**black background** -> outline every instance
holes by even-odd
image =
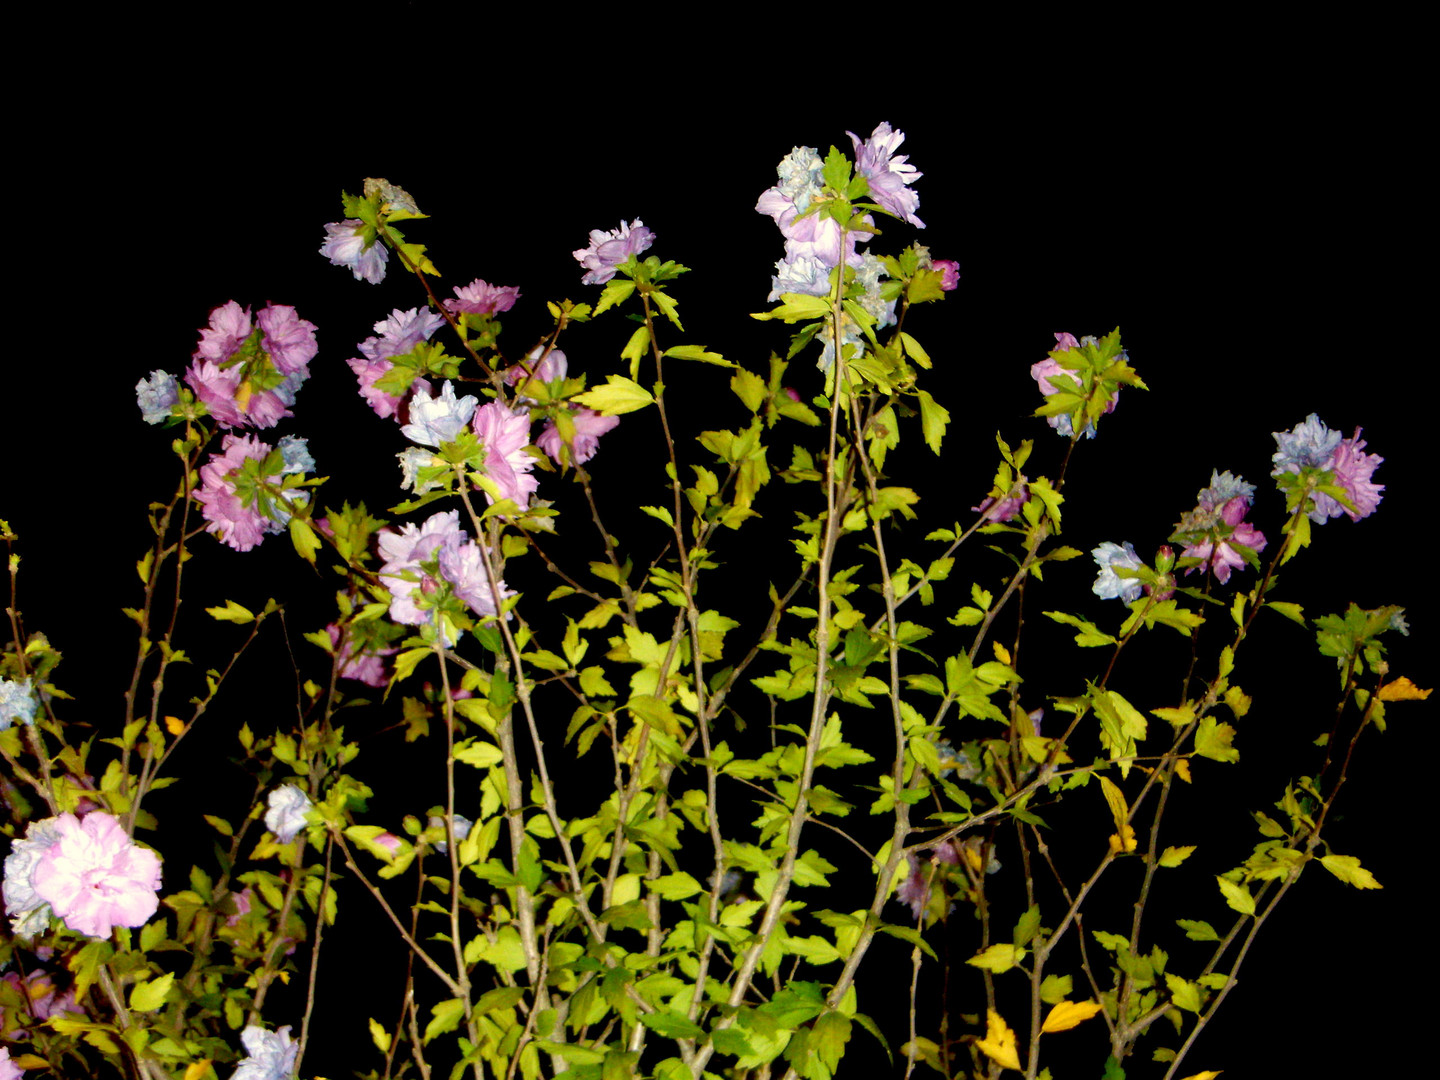
[[[523,291],[501,342],[513,356],[547,331],[544,299],[594,300],[569,253],[593,229],[640,217],[659,237],[653,252],[694,268],[676,287],[687,336],[756,369],[785,340],[782,329],[756,322],[782,242],[753,204],[792,145],[842,145],[887,119],[906,132],[932,254],[961,262],[961,288],[910,325],[937,361],[927,383],[955,417],[941,464],[913,445],[891,471],[920,468],[926,527],[953,522],[989,485],[995,429],[1054,458],[1061,440],[1028,414],[1036,402],[1028,370],[1061,331],[1100,334],[1117,325],[1151,393],[1130,393],[1076,458],[1066,490],[1071,544],[1127,540],[1152,551],[1217,467],[1260,485],[1254,519],[1276,542],[1283,508],[1266,481],[1272,437],[1313,411],[1348,434],[1362,424],[1388,490],[1374,518],[1330,522],[1286,573],[1286,596],[1332,608],[1407,603],[1416,635],[1397,644],[1395,665],[1425,686],[1432,670],[1420,447],[1430,416],[1419,260],[1428,243],[1414,152],[1421,135],[1398,49],[1371,27],[1162,31],[1131,41],[973,27],[940,47],[831,45],[818,25],[695,27],[685,47],[665,47],[645,26],[506,29],[446,9],[411,3],[306,27],[253,8],[163,47],[150,26],[38,27],[34,44],[78,94],[58,96],[16,83],[18,149],[8,198],[13,338],[4,376],[10,434],[0,511],[23,537],[22,608],[68,657],[60,674],[85,722],[113,726],[132,626],[117,611],[138,597],[131,569],[144,544],[143,502],[168,493],[168,436],[139,422],[132,387],[154,367],[181,372],[214,305],[288,303],[319,326],[320,354],[284,433],[308,434],[320,471],[335,477],[320,501],[396,502],[395,432],[359,402],[345,358],[391,308],[417,305],[418,289],[395,270],[380,287],[356,282],[315,253],[346,189],[378,175],[406,187],[433,218],[406,231],[428,246],[448,288],[479,276]],[[1316,870],[1293,892],[1184,1072],[1226,1065],[1227,1076],[1332,1075],[1396,1065],[1423,1006],[1403,985],[1428,960],[1418,863],[1429,705],[1393,709],[1390,732],[1367,740],[1331,835],[1337,851],[1359,855],[1387,888],[1362,895]],[[1334,677],[1300,628],[1282,627],[1236,674],[1257,703],[1241,727],[1242,768],[1199,770],[1190,814],[1245,838],[1248,810],[1269,807],[1284,779],[1315,767],[1281,753],[1325,730]],[[201,603],[330,592],[275,541],[248,556],[201,544],[216,574],[189,607],[191,633],[209,634]],[[638,467],[654,433],[627,420],[591,468],[613,500],[656,501],[661,474]],[[308,1069],[343,1075],[325,1047],[364,1038],[335,953]],[[578,370],[608,372],[630,328],[615,318],[575,330],[563,345]],[[261,726],[259,689],[214,718],[221,735],[179,766],[218,778],[240,719]],[[677,395],[719,412],[695,427],[739,423],[718,372],[671,373]],[[1088,572],[1078,561],[1053,579],[1083,614],[1114,616],[1084,591]],[[157,813],[201,812],[209,782],[172,788]],[[376,995],[359,1015],[389,1016],[383,964],[363,967]],[[887,964],[907,957],[881,954],[866,1010],[885,1016]],[[912,233],[898,224],[874,247],[896,251]],[[791,373],[808,397],[816,376],[802,359]],[[1248,838],[1215,871],[1243,858]]]

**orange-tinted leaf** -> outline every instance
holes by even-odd
[[[1100,1003],[1088,1000],[1083,1002],[1062,1001],[1056,1004],[1047,1016],[1041,1028],[1043,1033],[1051,1033],[1068,1030],[1099,1013],[1103,1007]]]
[[[1386,685],[1379,691],[1379,698],[1383,701],[1422,700],[1428,699],[1433,689],[1420,689],[1408,677],[1402,676]]]

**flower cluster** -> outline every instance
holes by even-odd
[[[572,463],[581,464],[591,459],[598,450],[599,438],[619,425],[619,417],[602,415],[591,409],[571,405],[566,415],[573,432],[568,435]],[[522,392],[531,380],[550,384],[565,380],[568,370],[568,362],[564,351],[552,348],[547,353],[538,347],[528,355],[527,360],[532,362],[529,375],[519,364],[502,373],[507,382],[520,387],[519,402],[527,405],[535,403]],[[534,444],[558,463],[562,463],[567,437],[562,435],[555,419],[549,419]]]
[[[297,315],[294,308],[282,305],[269,305],[252,318],[250,310],[232,301],[212,311],[208,327],[200,331],[200,342],[185,380],[221,426],[267,428],[294,414],[289,410],[301,385],[309,376],[308,363],[316,355],[315,326]],[[148,417],[156,414],[168,391],[153,372],[148,389],[138,388],[142,412]]]
[[[379,550],[385,561],[379,575],[391,593],[390,618],[399,623],[415,626],[435,625],[447,648],[455,643],[449,619],[443,618],[439,605],[445,589],[477,615],[493,617],[496,613],[496,595],[502,600],[513,594],[500,582],[491,583],[487,552],[460,527],[458,510],[433,515],[421,525],[407,524],[397,532],[386,528],[379,532]]]
[[[225,436],[221,454],[214,454],[200,472],[202,484],[194,497],[201,505],[207,530],[238,551],[248,551],[263,541],[265,535],[279,533],[286,527],[295,509],[308,503],[310,495],[285,477],[300,477],[316,467],[305,440],[288,435],[274,448],[255,437]]]
[[[1259,552],[1267,546],[1266,538],[1258,529],[1243,520],[1250,507],[1255,490],[1254,486],[1227,472],[1213,471],[1210,486],[1199,492],[1197,508],[1183,514],[1173,539],[1186,542],[1180,557],[1199,559],[1199,563],[1188,568],[1187,574],[1209,564],[1220,583],[1228,582],[1231,571],[1244,565],[1243,551]]]
[[[1330,474],[1334,484],[1344,490],[1352,505],[1353,510],[1323,491],[1314,491],[1309,517],[1314,523],[1322,523],[1343,513],[1355,521],[1368,516],[1377,509],[1384,486],[1373,483],[1374,470],[1385,460],[1377,455],[1364,453],[1365,444],[1358,427],[1351,439],[1342,439],[1340,432],[1329,430],[1314,413],[1289,432],[1273,432],[1278,448],[1272,459],[1274,463],[1273,476],[1279,477],[1282,473],[1299,474],[1304,470]]]
[[[14,933],[23,937],[44,930],[52,913],[74,932],[106,939],[115,925],[140,927],[157,911],[161,871],[156,853],[134,843],[116,818],[102,811],[93,811],[81,819],[69,813],[29,824],[25,838],[15,841],[5,863],[3,891],[7,913],[11,915]]]
[[[24,724],[33,724],[39,703],[35,695],[29,678],[18,681],[0,678],[0,731],[9,728],[17,720]]]
[[[400,417],[410,393],[429,393],[432,385],[423,378],[417,377],[413,366],[406,369],[403,387],[396,385],[396,377],[386,378],[396,366],[395,359],[406,356],[431,337],[445,322],[444,315],[426,309],[417,308],[406,311],[392,310],[390,316],[374,324],[375,335],[360,343],[358,347],[361,356],[346,361],[358,379],[361,396],[381,418]]]
[[[831,272],[842,265],[854,272],[846,296],[857,301],[869,319],[870,332],[895,323],[895,299],[883,297],[879,280],[887,274],[883,263],[873,255],[860,253],[857,246],[875,234],[832,216],[825,202],[849,208],[848,193],[829,190],[825,178],[825,164],[814,147],[795,147],[777,166],[777,183],[760,195],[755,210],[772,217],[785,239],[785,257],[776,263],[769,300],[775,301],[788,294],[824,296],[831,290]],[[924,224],[915,214],[920,199],[910,186],[920,175],[904,156],[894,153],[906,136],[881,122],[866,141],[849,132],[854,147],[856,172],[865,179],[876,206],[922,229]],[[826,370],[835,357],[834,329],[828,321],[817,334],[825,346],[818,366]],[[841,328],[842,345],[859,345],[865,331],[847,312]],[[942,273],[942,290],[958,285],[958,264],[943,265],[930,264]],[[874,224],[871,215],[859,219],[866,225]]]
[[[617,230],[591,230],[588,247],[572,251],[573,256],[587,271],[581,281],[585,284],[602,284],[614,278],[617,266],[631,257],[641,254],[651,246],[655,238],[654,233],[638,218],[632,223],[623,221]]]

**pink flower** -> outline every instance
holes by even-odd
[[[469,285],[455,289],[455,299],[444,301],[444,306],[454,314],[467,313],[492,315],[510,310],[518,300],[520,295],[518,286],[494,286],[478,278]]]
[[[161,872],[160,861],[153,851],[136,845],[113,816],[97,810],[81,820],[66,812],[54,819],[59,840],[47,850],[36,865],[32,877],[35,892],[71,930],[96,938],[108,938],[114,926],[142,927],[157,910]]]
[[[563,350],[551,348],[546,353],[543,346],[538,346],[526,356],[529,373],[518,363],[508,368],[501,374],[508,384],[521,388],[517,400],[526,405],[533,405],[536,400],[522,393],[529,382],[549,383],[564,379],[568,370],[568,360]]]
[[[597,453],[599,437],[618,426],[619,416],[604,416],[588,408],[582,408],[573,412],[572,418],[575,428],[575,434],[571,446],[573,463],[580,464],[589,460]],[[555,420],[550,420],[534,444],[557,462],[561,462],[562,441]]]
[[[230,897],[234,903],[235,913],[226,917],[226,924],[227,928],[233,928],[241,922],[244,916],[252,910],[252,894],[249,886],[246,886],[240,893],[231,893]]]
[[[498,402],[490,402],[474,411],[472,427],[477,437],[484,445],[486,452],[484,473],[499,486],[500,498],[511,500],[522,510],[529,506],[530,496],[538,489],[538,479],[530,475],[536,460],[524,451],[529,442],[529,416],[525,410],[515,411]],[[486,496],[492,504],[498,500],[487,491]]]
[[[952,260],[932,260],[931,268],[942,273],[941,291],[954,291],[958,286],[960,280],[959,265],[958,261]]]
[[[8,1048],[0,1046],[0,1080],[23,1080],[23,1070],[11,1060]]]
[[[253,505],[247,506],[237,493],[233,477],[246,460],[262,460],[271,452],[271,447],[257,438],[225,435],[222,454],[212,455],[209,462],[199,470],[203,486],[195,494],[207,522],[206,529],[237,551],[248,551],[263,541],[266,532],[277,532],[280,526],[262,515]]]
[[[496,589],[492,589],[490,572],[485,553],[479,543],[472,541],[462,545],[441,547],[438,564],[442,576],[451,583],[454,593],[475,613],[484,616],[493,616],[497,614],[496,592],[502,602],[514,594],[500,581]]]
[[[382,649],[377,653],[364,653],[355,656],[353,640],[347,637],[342,648],[340,630],[337,624],[331,623],[325,628],[333,646],[338,649],[339,677],[355,680],[375,688],[384,688],[388,681],[383,657],[394,654],[397,650],[393,648]]]
[[[272,427],[282,418],[293,415],[288,409],[309,373],[308,362],[316,355],[315,326],[297,315],[294,308],[282,305],[267,305],[252,322],[250,311],[231,301],[213,310],[207,327],[200,331],[200,341],[185,379],[222,427]]]
[[[376,382],[392,368],[393,364],[387,359],[372,360],[359,358],[352,358],[346,361],[358,378],[360,395],[381,418],[400,418],[403,407],[410,396],[420,393],[430,396],[433,391],[432,384],[426,379],[416,378],[412,383],[405,397],[391,395],[376,387]]]
[[[421,525],[405,524],[398,533],[387,528],[378,533],[379,553],[386,560],[380,571],[380,576],[392,596],[390,615],[394,621],[407,625],[424,625],[430,622],[429,613],[416,606],[415,592],[418,587],[432,592],[438,583],[422,570],[422,563],[436,561],[442,548],[449,545],[458,546],[466,542],[467,536],[460,526],[458,510],[434,514]]]
[[[1199,558],[1201,563],[1186,570],[1187,574],[1209,563],[1220,583],[1227,583],[1232,569],[1242,568],[1246,561],[1231,545],[1232,541],[1258,552],[1266,547],[1267,541],[1262,532],[1242,520],[1250,507],[1255,487],[1228,472],[1222,473],[1212,472],[1211,485],[1199,493],[1197,509],[1183,514],[1176,537],[1182,537],[1189,534],[1200,537],[1182,550],[1181,556]],[[1225,525],[1230,529],[1227,537],[1215,531]]]
[[[1315,495],[1316,511],[1328,517],[1338,517],[1342,512],[1355,521],[1368,516],[1378,508],[1384,486],[1375,484],[1372,479],[1374,471],[1385,459],[1377,455],[1363,453],[1366,442],[1360,438],[1362,428],[1357,428],[1353,437],[1340,442],[1327,466],[1334,474],[1336,483],[1344,489],[1357,509],[1353,512],[1322,492]]]

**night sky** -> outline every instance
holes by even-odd
[[[155,63],[97,53],[74,73],[90,93],[83,117],[45,101],[21,116],[8,234],[20,339],[5,366],[11,430],[0,512],[22,536],[21,608],[67,656],[58,676],[88,723],[113,726],[134,628],[117,611],[139,599],[132,566],[145,545],[144,502],[169,493],[169,434],[141,423],[132,387],[154,367],[181,373],[213,306],[288,303],[319,327],[320,351],[291,419],[269,434],[306,434],[326,485],[319,502],[364,498],[376,509],[401,501],[393,456],[404,442],[358,398],[346,360],[376,320],[424,299],[394,261],[382,286],[359,283],[318,255],[324,227],[368,175],[408,189],[431,219],[404,226],[442,270],[440,295],[477,277],[522,289],[500,343],[513,358],[548,332],[545,299],[595,300],[570,254],[592,230],[640,217],[659,237],[651,252],[693,268],[674,288],[690,340],[756,369],[788,339],[783,326],[757,323],[783,241],[753,204],[792,145],[830,146],[891,120],[918,169],[923,234],[895,222],[871,247],[889,253],[917,238],[962,267],[958,292],[910,316],[937,365],[924,382],[955,418],[938,465],[912,431],[891,472],[923,494],[922,526],[948,525],[982,498],[994,468],[994,433],[1037,441],[1036,458],[1053,470],[1061,440],[1030,415],[1038,400],[1029,372],[1061,331],[1100,335],[1117,326],[1149,393],[1126,391],[1096,440],[1082,444],[1067,484],[1067,541],[1086,550],[1108,539],[1152,553],[1216,468],[1242,474],[1260,488],[1252,518],[1278,543],[1283,507],[1268,478],[1273,437],[1313,412],[1348,435],[1362,425],[1387,492],[1374,518],[1317,528],[1316,546],[1285,570],[1285,594],[1316,614],[1345,605],[1407,604],[1414,636],[1394,644],[1395,670],[1433,683],[1432,585],[1411,561],[1423,521],[1420,435],[1431,418],[1420,379],[1420,221],[1413,107],[1377,63],[1362,89],[1292,56],[1276,65],[1261,46],[1175,49],[1097,80],[1040,47],[1011,64],[918,80],[877,76],[866,93],[806,94],[801,84],[750,86],[727,61],[693,58],[648,81],[642,56],[587,69],[583,50],[464,66],[459,52],[433,81],[406,82],[374,51],[374,80],[295,81],[274,75],[318,54],[251,42],[180,76]],[[1234,993],[1184,1071],[1227,1065],[1226,1076],[1341,1075],[1341,1062],[1382,1074],[1420,1014],[1394,982],[1423,961],[1410,943],[1429,940],[1409,841],[1424,822],[1414,780],[1434,706],[1393,707],[1389,733],[1366,738],[1331,833],[1336,851],[1358,855],[1387,888],[1360,894],[1313,867],[1262,935]],[[1315,766],[1280,757],[1280,736],[1300,724],[1299,748],[1327,727],[1335,676],[1306,631],[1276,627],[1236,673],[1257,704],[1240,726],[1241,769],[1210,768],[1190,795],[1197,823],[1221,814],[1234,836],[1254,837],[1247,811],[1270,808],[1286,778]],[[333,593],[276,539],[245,556],[203,539],[194,546],[213,572],[189,607],[191,633],[209,633],[199,608],[216,602]],[[625,421],[591,466],[603,491],[622,504],[655,501],[661,482],[650,416]],[[697,428],[741,422],[718,371],[666,371]],[[612,317],[571,331],[561,346],[594,383],[613,370],[630,325]],[[1115,614],[1088,593],[1088,559],[1053,575],[1069,606],[1104,623]],[[789,376],[807,399],[820,385],[807,353]],[[216,715],[229,740],[245,706]],[[992,557],[973,572],[995,582],[1003,565]],[[760,579],[783,575],[746,550]],[[273,79],[244,78],[262,56]],[[1275,1034],[1242,1054],[1262,1025]],[[205,748],[212,768],[230,744]],[[306,1070],[326,1068],[318,1043]]]

